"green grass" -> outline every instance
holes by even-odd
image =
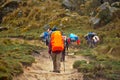
[[[40,28],[37,29],[33,29],[26,31],[22,32],[22,31],[19,30],[21,29],[13,30],[14,31],[11,30],[3,32],[0,32],[1,36],[0,34],[0,38],[11,37],[21,38],[28,39],[39,39],[40,34],[44,31]]]
[[[0,41],[0,45],[1,43],[0,48],[0,66],[1,64],[0,69],[0,80],[12,80],[12,76],[18,75],[22,73],[23,73],[22,65],[25,66],[31,66],[32,63],[36,61],[35,60],[33,56],[32,55],[33,51],[36,50],[43,49],[39,46],[36,46],[22,43],[16,42],[18,41],[13,41],[9,39],[1,38]]]
[[[110,78],[113,80],[117,80],[119,76],[120,72],[119,73],[120,67],[119,61],[120,53],[119,55],[120,49],[120,32],[119,34],[120,26],[120,19],[118,18],[115,19],[106,25],[94,30],[92,26],[90,26],[89,21],[89,16],[83,16],[71,17],[71,16],[73,12],[68,13],[70,14],[71,15],[66,15],[67,14],[65,9],[61,7],[60,3],[59,3],[52,1],[52,6],[45,6],[49,4],[47,0],[43,2],[40,2],[40,6],[38,3],[37,5],[31,1],[29,6],[25,5],[27,7],[21,6],[21,8],[23,12],[23,16],[19,18],[15,17],[19,10],[17,9],[8,15],[4,16],[5,20],[1,24],[1,26],[4,26],[9,28],[9,30],[0,32],[0,38],[13,37],[28,39],[39,39],[39,35],[44,31],[42,27],[46,24],[53,22],[52,25],[59,25],[59,21],[65,17],[68,17],[68,21],[63,21],[63,25],[66,25],[63,28],[59,27],[68,37],[70,33],[74,33],[78,35],[81,41],[81,42],[80,46],[75,46],[78,50],[76,53],[73,49],[73,51],[71,51],[78,55],[80,55],[78,54],[89,57],[90,59],[95,61],[89,63],[87,64],[81,61],[75,62],[74,67],[74,68],[78,68],[78,70],[86,73],[85,76],[89,76],[89,77],[93,78],[98,75],[106,75],[106,77],[110,80]],[[40,49],[42,48],[38,47],[25,43],[21,44],[16,42],[14,42],[8,39],[0,39],[0,66],[1,64],[0,68],[0,80],[11,80],[12,75],[22,73],[21,66],[18,64],[28,65],[32,65],[30,64],[34,62],[34,58],[30,55],[33,51],[34,50]],[[85,38],[84,40],[84,35],[91,31],[96,32],[100,38],[100,42],[96,48],[92,49],[87,46]],[[104,16],[110,17],[104,12],[103,12],[98,16],[101,16],[104,20]],[[40,7],[44,7],[43,6],[45,7],[41,10]],[[36,14],[34,14],[34,11],[36,11]],[[98,70],[102,68],[104,70]],[[55,9],[54,12],[51,10]],[[104,21],[104,22],[108,23],[105,20]],[[30,6],[30,5],[34,5],[35,6]],[[89,4],[86,6],[90,6]],[[61,16],[61,15],[65,15],[65,16]],[[109,22],[110,18],[108,18]],[[13,74],[12,71],[10,71],[13,70]],[[53,17],[56,16],[55,18]]]
[[[83,61],[77,60],[79,61],[75,61],[73,65],[73,68],[77,68],[82,64],[86,64],[86,61],[82,60]]]
[[[112,42],[110,41],[109,40],[107,44],[106,41],[101,44],[100,44],[95,48],[88,48],[87,45],[82,44],[79,49],[81,50],[78,50],[77,55],[81,55],[86,56],[90,58],[90,62],[88,63],[82,63],[82,61],[75,61],[73,67],[77,69],[79,73],[80,72],[82,72],[83,73],[85,78],[92,80],[93,78],[93,80],[100,77],[103,78],[107,79],[108,80],[119,80],[120,76],[119,73],[120,75],[120,66],[119,51],[120,50],[119,47],[119,39],[112,39],[117,41],[113,44],[109,44]]]
[[[94,79],[99,78],[99,77],[104,78],[108,80],[119,80],[120,74],[120,61],[109,60],[101,61],[95,60],[97,61],[94,60],[92,61],[89,62],[91,63],[86,63],[82,61],[75,61],[73,67],[77,69],[79,73],[80,72],[81,72],[85,75],[84,76]]]

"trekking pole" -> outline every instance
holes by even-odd
[[[50,53],[49,55],[49,59],[52,60],[52,57]]]
[[[64,73],[65,71],[65,61],[63,61]]]
[[[65,73],[65,60],[63,58],[63,63],[64,71]],[[64,56],[65,56],[65,55],[64,54]]]

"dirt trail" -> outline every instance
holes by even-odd
[[[33,55],[35,58],[35,63],[33,63],[31,67],[24,68],[24,73],[16,77],[15,76],[13,80],[83,80],[83,76],[82,74],[77,72],[77,70],[73,69],[72,64],[73,66],[74,61],[79,60],[84,60],[89,61],[89,60],[82,56],[79,56],[71,55],[72,53],[66,56],[65,65],[65,72],[64,69],[63,62],[61,62],[61,73],[56,73],[52,72],[53,68],[52,60],[47,51],[48,50],[43,50],[45,51],[41,51],[40,54],[33,53],[35,54]],[[40,41],[36,40],[26,40],[14,38],[10,39],[13,40],[17,41],[16,40],[18,41],[18,39],[20,43],[22,43],[26,42],[32,45],[40,46]],[[45,45],[41,43],[43,46]]]
[[[88,60],[86,59],[85,58],[81,56],[77,56],[71,55],[66,56],[65,67],[65,73],[64,70],[63,62],[61,62],[61,73],[57,73],[51,72],[52,70],[53,65],[52,64],[52,60],[47,52],[47,50],[44,51],[40,52],[40,55],[36,54],[37,55],[34,55],[36,60],[35,63],[33,63],[31,67],[24,68],[24,72],[23,74],[19,76],[14,78],[14,80],[83,80],[83,76],[82,74],[77,72],[76,70],[72,68],[73,62],[76,60]]]

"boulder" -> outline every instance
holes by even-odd
[[[100,5],[97,9],[97,11],[96,15],[91,17],[89,21],[90,21],[90,22],[93,26],[94,27],[98,27],[95,25],[100,25],[98,24],[103,25],[104,25],[111,21],[111,20],[113,17],[113,13],[117,11],[118,10],[120,9],[116,7],[113,7],[113,6],[116,2],[112,4],[112,6],[108,3],[110,2],[104,2],[104,3]],[[118,4],[118,3],[117,2],[117,4]],[[101,22],[102,22],[102,23],[101,24]]]
[[[69,9],[73,9],[74,8],[74,4],[69,0],[63,0],[62,4],[65,8]]]
[[[0,24],[2,21],[3,17],[9,13],[14,11],[14,10],[18,8],[19,4],[19,2],[22,0],[0,0]]]
[[[110,5],[113,7],[115,7],[120,8],[120,2],[115,2]]]
[[[0,31],[8,30],[8,29],[4,27],[0,27]]]

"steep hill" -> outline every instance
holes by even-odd
[[[120,32],[119,34],[120,28],[120,1],[118,0],[97,0],[99,1],[93,0],[1,0],[0,3],[0,55],[0,64],[3,65],[7,64],[8,65],[4,67],[0,67],[1,71],[6,74],[0,75],[0,79],[3,79],[7,77],[5,76],[9,76],[8,80],[11,79],[12,75],[14,75],[14,73],[11,73],[11,70],[9,70],[13,64],[15,65],[19,65],[19,66],[14,66],[17,70],[15,70],[15,75],[19,74],[23,72],[20,65],[18,64],[21,63],[27,56],[27,64],[32,64],[34,61],[34,57],[31,56],[31,53],[35,52],[42,49],[46,49],[46,47],[42,46],[44,44],[36,45],[30,44],[26,41],[27,42],[20,43],[11,39],[15,38],[31,40],[39,40],[39,35],[44,31],[45,31],[48,26],[52,28],[52,27],[56,26],[68,36],[70,32],[71,33],[74,33],[78,35],[81,41],[81,45],[76,47],[76,48],[80,49],[77,52],[73,51],[77,54],[86,55],[91,57],[96,60],[95,64],[99,62],[101,69],[101,64],[103,65],[102,68],[106,68],[103,71],[104,74],[108,74],[107,77],[110,78],[111,74],[113,79],[115,78],[115,79],[120,77],[119,72],[120,74],[120,63],[119,65],[120,59],[119,60],[120,54]],[[96,32],[100,38],[100,42],[97,47],[93,49],[89,49],[84,38],[84,35],[91,31]],[[9,62],[11,58],[11,56],[13,61],[15,61],[14,57],[17,58],[15,57],[20,56],[20,60],[18,57],[18,62],[9,64]],[[99,20],[99,23],[94,25],[91,21],[90,23],[91,17],[95,19],[95,20]],[[110,66],[114,64],[116,66],[112,66],[113,71],[110,71],[111,67],[107,69],[105,64],[106,64],[107,62]],[[98,70],[98,74],[93,71],[92,75],[100,75]],[[102,6],[104,2],[106,2],[106,1],[110,1],[110,2],[103,6]],[[111,14],[110,10],[113,9],[114,6],[115,11]],[[16,55],[12,57],[11,53]],[[17,53],[22,53],[22,55],[21,55]],[[91,69],[88,66],[87,69]],[[18,68],[19,67],[21,70],[18,70]],[[26,56],[25,57],[22,58],[22,56]],[[25,51],[22,50],[25,48]],[[114,71],[119,70],[116,72]],[[81,67],[84,68],[84,66]],[[30,63],[29,61],[30,58]]]

